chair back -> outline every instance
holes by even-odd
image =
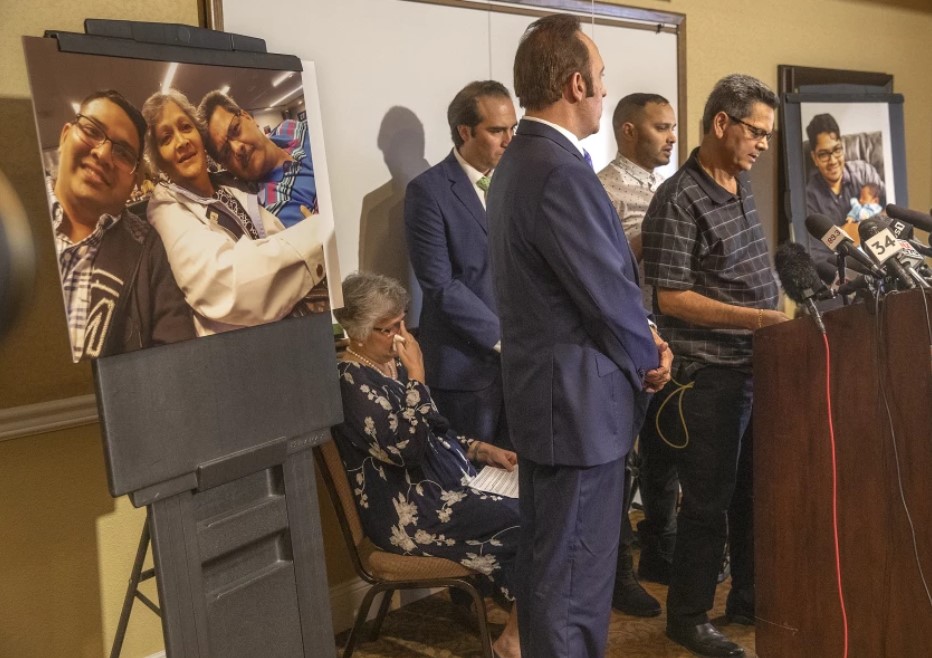
[[[361,579],[372,585],[359,608],[354,626],[346,643],[344,658],[351,657],[370,609],[374,594],[385,592],[377,615],[372,637],[376,637],[392,600],[392,592],[397,589],[444,587],[462,589],[471,597],[477,612],[478,629],[484,658],[494,658],[488,629],[485,608],[482,595],[469,579],[477,573],[458,563],[439,557],[399,555],[380,550],[365,537],[349,478],[345,470],[336,443],[329,441],[314,447],[313,451],[320,473],[335,509],[354,568]]]
[[[351,552],[355,564],[362,568],[358,549],[364,538],[364,534],[350,483],[335,442],[331,440],[314,447],[315,457],[337,515],[348,548]]]

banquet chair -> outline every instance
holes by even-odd
[[[445,558],[400,555],[381,550],[365,536],[348,478],[335,443],[329,441],[314,448],[315,458],[337,515],[345,542],[356,574],[370,586],[361,603],[343,653],[343,658],[350,658],[359,641],[375,596],[382,593],[379,609],[367,640],[373,641],[377,638],[395,591],[404,589],[447,588],[464,592],[474,603],[480,640],[482,645],[483,658],[493,658],[484,599],[474,581],[479,573]]]

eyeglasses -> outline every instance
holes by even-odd
[[[403,320],[399,320],[388,327],[373,327],[373,330],[378,332],[387,337],[396,335],[400,333]]]
[[[819,163],[826,164],[833,158],[838,158],[844,155],[845,150],[843,144],[840,143],[830,150],[821,150],[815,152],[815,156]]]
[[[219,162],[224,163],[228,162],[232,155],[232,148],[229,141],[238,139],[240,135],[242,110],[238,110],[233,116],[228,126],[224,143],[218,151]]]
[[[774,131],[767,132],[740,119],[732,116],[729,113],[728,118],[732,121],[740,124],[747,128],[751,136],[755,141],[759,141],[765,139],[770,143],[774,134]]]
[[[92,148],[100,147],[107,142],[111,142],[111,152],[112,160],[116,168],[125,173],[134,174],[139,164],[139,154],[125,142],[113,140],[107,133],[105,127],[97,120],[81,114],[77,114],[72,124],[77,129],[73,132],[81,142]]]

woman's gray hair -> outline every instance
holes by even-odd
[[[166,105],[170,102],[174,103],[185,113],[197,130],[206,147],[207,141],[207,130],[206,125],[200,117],[196,109],[184,94],[175,89],[169,89],[166,93],[160,92],[153,93],[143,104],[141,111],[147,125],[145,137],[145,151],[146,157],[153,171],[163,171],[163,163],[159,154],[155,132],[158,121]]]
[[[400,315],[405,311],[410,298],[408,293],[398,281],[389,277],[369,272],[355,272],[346,277],[343,282],[344,307],[333,311],[334,316],[350,338],[357,341],[364,341],[370,334],[376,322],[384,318]]]

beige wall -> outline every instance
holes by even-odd
[[[123,498],[115,501],[108,493],[98,426],[93,425],[0,443],[0,656],[22,658],[58,656],[97,658],[108,655],[145,514]],[[31,301],[10,335],[0,341],[0,409],[68,397],[93,391],[88,365],[71,366],[61,296],[56,277],[41,168],[20,36],[41,36],[45,29],[82,32],[86,16],[196,24],[198,17],[195,0],[165,0],[156,4],[105,0],[18,2],[4,0],[0,5],[0,157],[0,168],[17,188],[30,219],[38,249],[38,281]],[[137,604],[127,634],[123,655],[129,658],[147,657],[163,649],[159,618]],[[151,597],[156,595],[153,581],[142,587]]]
[[[118,619],[124,585],[129,575],[145,513],[132,508],[125,498],[115,501],[108,495],[99,435],[96,425],[79,429],[0,443],[0,592],[0,656],[17,657],[76,656],[94,658],[105,656]],[[158,617],[139,607],[133,616],[125,646],[127,657],[149,656],[162,648]],[[143,586],[146,593],[154,597],[154,582]]]
[[[776,3],[753,0],[612,0],[612,3],[685,14],[687,26],[687,65],[688,141],[690,147],[698,145],[701,114],[705,100],[714,83],[726,74],[740,72],[756,76],[777,89],[777,65],[788,65],[879,72],[893,74],[895,91],[905,96],[906,141],[910,207],[927,210],[932,204],[932,45],[932,6],[928,0],[782,0]]]
[[[0,657],[106,656],[144,515],[123,499],[115,501],[108,496],[97,426],[92,426],[0,443]],[[932,17],[927,0],[784,0],[778,4],[749,0],[633,0],[624,4],[687,14],[687,69],[689,146],[697,144],[699,119],[706,94],[717,79],[733,71],[746,72],[776,86],[776,66],[780,64],[888,72],[895,76],[895,87],[905,98],[910,206],[923,210],[932,204],[932,84],[930,80]],[[84,16],[196,24],[196,0],[167,0],[157,4],[105,1],[18,3],[4,0],[0,10],[0,167],[17,187],[29,212],[40,248],[40,278],[28,311],[0,347],[0,409],[91,392],[89,368],[69,365],[60,294],[55,281],[43,187],[19,36],[40,36],[45,28],[81,31]],[[161,649],[160,629],[153,615],[139,608],[131,623],[124,656],[147,656]],[[341,546],[328,505],[323,511],[328,554],[338,554]],[[345,561],[333,558],[328,565],[332,586],[347,581],[352,575]],[[608,62],[609,66],[632,66],[644,63]]]

